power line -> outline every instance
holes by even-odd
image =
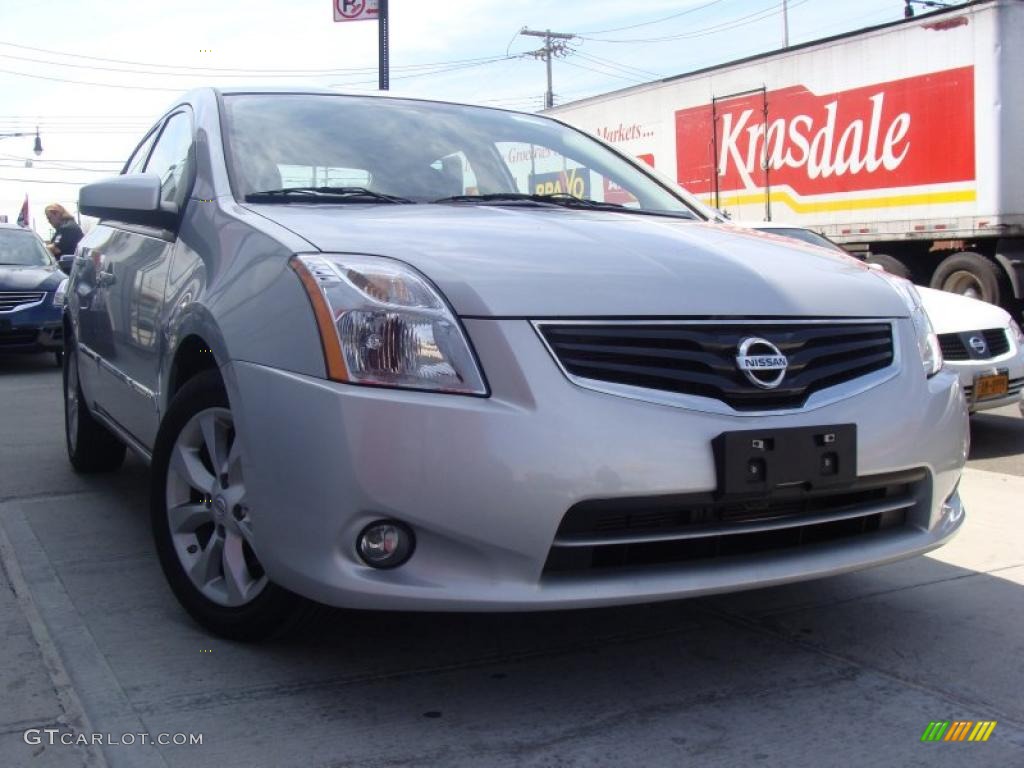
[[[650,25],[657,24],[690,14],[718,4],[725,0],[711,0],[711,1],[678,13],[657,19],[626,26],[602,30],[586,32],[587,35],[595,35],[627,30]]]
[[[601,74],[607,76],[627,81],[636,84],[641,84],[648,81],[631,76],[628,76],[594,68],[583,64],[575,63],[568,59],[563,62],[567,65],[581,69]]]
[[[96,65],[64,62],[0,53],[0,58],[11,59],[50,66],[64,67],[76,70],[91,70],[113,72],[124,74],[147,74],[165,77],[181,77],[252,78],[256,73],[261,78],[278,78],[299,79],[309,77],[320,77],[350,74],[369,74],[377,70],[371,67],[313,71],[284,71],[276,73],[238,68],[231,72],[215,70],[208,72],[200,71],[196,68],[185,68],[193,71],[180,72],[164,71],[157,69],[147,69],[115,67]],[[456,63],[471,63],[483,61],[487,56],[474,59],[456,60],[445,62],[397,66],[392,69],[402,71],[416,71]]]
[[[169,92],[178,93],[182,92],[183,88],[165,88],[149,86],[137,86],[122,84],[100,83],[96,82],[54,77],[0,69],[0,73],[50,81],[104,87],[139,90]]]
[[[124,160],[74,159],[59,159],[47,158],[44,162],[77,163],[97,163],[123,165]],[[21,156],[0,153],[0,158],[22,161],[28,160],[34,162],[38,162],[37,158],[32,158]]]
[[[0,177],[0,181],[39,184],[58,184],[80,186],[91,182],[87,180],[70,181],[62,180],[38,180],[18,178]]]
[[[378,69],[374,66],[370,67],[308,69],[290,69],[286,68],[264,69],[241,67],[220,68],[216,67],[197,67],[125,60],[71,53],[23,45],[0,41],[0,45],[9,47],[71,58],[148,67],[193,71],[201,73],[213,72],[251,74],[264,74],[277,73],[301,75],[333,75],[349,73],[374,73]],[[432,62],[399,66],[392,69],[413,69],[458,63],[466,63],[483,60],[478,58]]]
[[[594,42],[622,44],[620,43],[655,43],[697,38],[711,35],[757,22],[781,13],[782,9],[773,4],[773,6],[753,13],[699,29],[683,33],[658,37],[625,39],[604,39],[585,36],[579,36],[582,40]],[[809,0],[797,0],[789,5],[789,10],[804,4]]]
[[[627,65],[620,64],[616,62],[589,54],[583,52],[579,50],[574,50],[573,55],[581,58],[592,63],[600,65],[620,71],[626,74],[630,74],[644,76],[648,78],[657,78],[662,76],[658,73],[652,72]]]

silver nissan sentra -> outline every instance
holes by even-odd
[[[928,552],[948,540],[965,519],[957,489],[968,441],[965,404],[955,374],[944,372],[938,344],[913,286],[843,255],[735,228],[644,166],[574,128],[541,116],[444,103],[320,92],[203,89],[187,93],[151,128],[117,177],[81,189],[80,210],[101,220],[78,247],[66,296],[64,391],[69,458],[78,472],[113,470],[130,447],[152,464],[152,528],[161,565],[178,600],[209,631],[252,640],[293,628],[318,603],[362,609],[502,611],[575,608],[688,597],[837,574]]]

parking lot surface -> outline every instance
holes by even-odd
[[[538,614],[484,615],[335,612],[297,638],[249,647],[211,638],[192,624],[166,587],[151,545],[148,524],[148,469],[133,455],[116,475],[84,477],[71,472],[64,451],[59,374],[48,357],[0,360],[0,629],[0,766],[751,766],[1024,766],[1024,421],[1016,407],[974,417],[971,463],[962,485],[969,518],[954,542],[926,557],[830,579],[705,599],[635,607]],[[932,720],[998,721],[986,743],[921,743],[922,732]],[[141,735],[202,735],[202,745],[140,744]],[[101,734],[105,744],[60,744],[82,735]],[[33,729],[58,729],[56,744]]]

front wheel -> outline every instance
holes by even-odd
[[[217,371],[207,371],[188,381],[174,398],[159,431],[152,462],[151,523],[161,567],[174,594],[189,614],[205,628],[228,639],[254,641],[277,635],[291,628],[313,608],[310,602],[270,582],[260,564],[242,467],[241,447],[224,387]]]

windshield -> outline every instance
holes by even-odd
[[[31,232],[17,229],[0,229],[0,265],[37,266],[48,266],[53,263],[48,253],[37,236]]]
[[[418,203],[432,202],[505,204],[546,202],[594,201],[609,209],[618,208],[696,217],[683,198],[585,134],[546,118],[478,107],[382,98],[299,94],[241,94],[225,96],[226,136],[235,196],[260,202],[393,202],[352,191],[359,190]],[[254,193],[304,188],[304,193],[261,195]],[[346,192],[331,196],[329,188],[341,188]],[[516,201],[514,195],[534,197]]]

